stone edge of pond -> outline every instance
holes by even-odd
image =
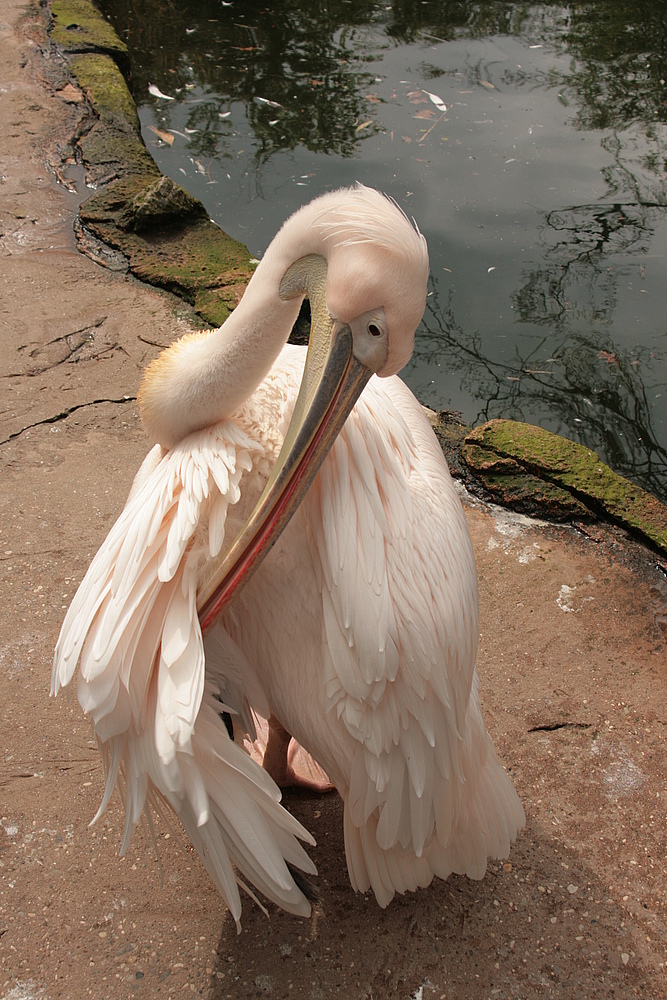
[[[114,29],[95,6],[87,0],[51,0],[50,8],[52,21],[50,34],[53,41],[64,53],[87,52],[109,53],[122,67],[124,72],[129,73],[130,67],[129,53],[127,47],[117,35]]]
[[[128,86],[129,60],[126,46],[90,0],[51,0],[50,37],[67,61],[71,82],[60,90],[66,100],[85,103],[86,110],[72,142],[76,158],[85,167],[87,183],[98,190],[80,206],[76,229],[80,250],[105,266],[132,272],[139,279],[176,294],[188,301],[204,322],[220,326],[238,302],[255,267],[246,246],[233,239],[210,220],[203,204],[161,173],[143,142],[136,106]]]
[[[204,205],[160,172],[143,141],[136,106],[128,87],[129,59],[127,48],[91,0],[51,0],[50,37],[68,61],[69,70],[87,101],[91,112],[74,139],[89,182],[100,189],[81,205],[76,229],[80,249],[105,266],[128,269],[139,279],[172,292],[187,300],[205,322],[219,326],[238,302],[254,268],[247,248],[210,222]],[[665,557],[667,553],[667,506],[611,470],[590,449],[538,427],[509,420],[493,420],[471,431],[449,413],[430,413],[431,420],[453,474],[498,504],[524,513],[552,520],[584,523],[604,519],[621,526]]]
[[[534,517],[541,517],[552,521],[582,523],[605,520],[619,526],[663,556],[667,556],[667,507],[651,494],[613,471],[588,447],[536,426],[507,419],[494,419],[474,429],[466,427],[446,412],[431,415],[431,422],[453,469],[468,485],[481,486],[486,497],[503,506]]]

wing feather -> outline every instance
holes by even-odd
[[[337,716],[358,748],[351,758],[349,791],[345,808],[346,853],[352,884],[362,890],[371,885],[383,907],[397,891],[427,884],[435,874],[463,871],[481,878],[488,856],[503,856],[524,820],[521,806],[483,727],[475,670],[477,634],[477,586],[474,559],[462,511],[440,449],[418,404],[399,379],[372,379],[322,468],[320,483],[307,497],[306,510],[311,553],[322,588],[325,683],[328,709]]]
[[[243,475],[254,474],[265,453],[263,447],[235,424],[225,422],[186,439],[168,452],[154,448],[141,467],[121,515],[93,560],[65,618],[55,653],[52,674],[52,693],[70,681],[79,660],[78,695],[83,709],[93,720],[108,777],[98,817],[106,806],[115,783],[119,782],[127,810],[121,851],[127,851],[132,831],[150,802],[166,800],[179,816],[238,924],[241,906],[234,866],[260,891],[291,912],[306,916],[311,909],[287,867],[286,861],[309,873],[316,870],[296,838],[313,843],[307,831],[280,806],[280,792],[266,773],[230,739],[219,713],[225,708],[236,714],[249,732],[254,731],[251,704],[268,715],[268,701],[255,672],[233,641],[215,628],[207,638],[209,681],[205,680],[205,651],[196,608],[199,566],[222,550],[228,508],[240,500]]]

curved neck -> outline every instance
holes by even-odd
[[[150,436],[164,447],[170,448],[189,433],[230,417],[254,391],[269,371],[287,340],[298,315],[303,295],[283,301],[279,294],[280,282],[291,263],[310,252],[326,255],[326,243],[312,223],[322,212],[322,204],[330,195],[308,205],[289,218],[270,245],[252,277],[238,306],[221,327],[207,334],[186,336],[162,353],[147,369],[139,393],[143,421]]]

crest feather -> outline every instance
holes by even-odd
[[[385,249],[391,253],[427,261],[428,255],[426,241],[419,229],[392,197],[361,184],[347,190],[350,198],[345,201],[344,212],[339,208],[325,208],[312,225],[321,231],[323,239],[333,241],[335,246],[349,246],[372,243]],[[391,205],[391,211],[386,210]]]

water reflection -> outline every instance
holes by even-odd
[[[612,3],[580,2],[566,5],[571,9],[568,28],[561,39],[555,37],[551,40],[578,61],[567,74],[566,85],[576,100],[576,126],[587,129],[625,128],[632,123],[642,123],[650,129],[658,122],[667,121],[665,78],[667,67],[665,4],[644,0],[622,0]]]
[[[366,93],[375,78],[368,66],[378,56],[355,43],[354,28],[372,21],[375,5],[367,0],[342,0],[319,6],[315,20],[311,6],[301,3],[287,3],[269,9],[265,2],[223,3],[195,3],[161,4],[155,0],[141,0],[137,3],[115,3],[103,4],[134,52],[141,50],[142,58],[133,65],[134,91],[139,100],[144,99],[149,82],[156,82],[170,94],[185,93],[196,85],[205,91],[187,117],[192,152],[201,156],[231,157],[228,141],[230,126],[223,116],[234,101],[243,103],[256,140],[255,158],[262,163],[275,152],[302,145],[311,151],[350,156],[361,139],[357,126],[367,115]]]
[[[589,444],[612,466],[660,495],[667,489],[667,357],[665,335],[667,233],[665,175],[667,167],[667,2],[535,3],[337,0],[316,5],[290,0],[268,7],[265,2],[184,2],[107,0],[102,4],[132,51],[135,96],[157,126],[176,130],[174,148],[152,148],[160,166],[204,200],[215,218],[258,251],[276,226],[268,206],[278,201],[277,220],[323,189],[358,179],[387,188],[417,215],[432,248],[433,292],[408,379],[425,403],[460,407],[469,421],[500,415],[531,420]],[[169,103],[147,97],[149,82],[177,99]],[[437,92],[449,107],[445,116],[424,92]],[[496,286],[479,278],[493,270]]]
[[[642,367],[650,371],[650,350],[640,347],[630,359],[620,354],[608,336],[573,333],[565,330],[535,339],[524,349],[517,342],[511,359],[500,361],[490,357],[478,332],[470,333],[457,324],[450,303],[442,303],[435,292],[428,298],[429,336],[418,338],[415,351],[418,361],[426,365],[436,365],[446,356],[449,369],[460,376],[462,388],[475,399],[484,400],[473,417],[475,424],[499,416],[524,421],[531,412],[544,414],[542,425],[554,431],[590,444],[592,438],[603,442],[606,460],[618,472],[644,484],[659,496],[664,489],[667,449],[657,438],[653,426],[654,403],[639,373]]]

